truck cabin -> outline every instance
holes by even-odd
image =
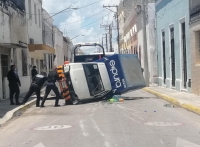
[[[81,62],[92,62],[94,61],[102,58],[105,57],[105,53],[104,49],[100,44],[96,43],[86,43],[82,44],[79,44],[75,45],[74,50],[74,63]]]

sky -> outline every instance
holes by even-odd
[[[54,25],[58,26],[58,27],[64,34],[64,36],[69,36],[72,40],[73,43],[92,42],[97,42],[101,43],[102,41],[102,37],[107,31],[103,28],[100,27],[100,24],[104,25],[109,24],[113,24],[113,46],[116,46],[116,32],[116,22],[114,18],[114,12],[110,11],[105,8],[103,8],[103,5],[116,5],[118,4],[120,0],[43,0],[43,8],[51,15],[70,7],[76,7],[79,9],[75,10],[69,9],[53,17],[54,21]],[[111,8],[112,10],[116,12],[116,8]],[[104,37],[104,41],[105,43],[105,39]]]

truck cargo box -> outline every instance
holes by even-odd
[[[133,54],[117,54],[97,60],[94,62],[104,62],[108,71],[110,80],[114,94],[121,94],[125,92],[130,90],[134,90],[142,88],[146,86],[146,84],[143,75],[140,63],[138,59],[137,55]]]

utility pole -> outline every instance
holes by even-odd
[[[143,40],[144,56],[144,69],[146,84],[147,87],[149,87],[149,71],[148,62],[148,58],[147,43],[146,28],[146,19],[145,4],[145,0],[142,0],[141,11],[142,9],[142,20],[143,36]]]
[[[112,52],[112,29],[110,24],[109,27],[109,33],[110,45],[110,52]]]
[[[118,48],[118,52],[121,53],[120,48],[119,34],[119,15],[118,17],[119,14],[118,13],[119,9],[118,11],[118,6],[117,5],[113,6],[115,5],[111,6],[107,5],[109,6],[105,6],[103,5],[104,8],[106,8],[111,11],[115,13],[117,18],[117,29],[118,37],[117,35]],[[110,7],[115,7],[117,10],[117,12],[115,12],[107,8],[112,8]]]
[[[108,53],[108,44],[107,37],[108,39],[107,35],[109,34],[105,34],[106,36],[106,50]]]

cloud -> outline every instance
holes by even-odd
[[[94,3],[96,3],[94,4],[84,8],[76,10],[68,10],[65,12],[55,16],[54,19],[54,24],[58,25],[59,29],[64,32],[64,34],[72,38],[76,36],[79,36],[74,39],[73,38],[73,43],[82,42],[99,42],[102,37],[102,34],[104,34],[106,29],[100,28],[100,24],[108,24],[112,23],[114,13],[109,13],[111,14],[107,15],[110,11],[103,8],[103,5],[110,5],[115,4],[115,5],[121,0],[100,0],[102,1],[96,0],[47,0],[43,0],[43,7],[50,13],[55,13],[73,5],[75,7],[81,7]],[[83,26],[85,26],[96,20],[102,18],[100,17],[104,17],[102,19],[86,27]],[[95,14],[101,11],[106,10],[92,17],[88,18],[87,17]],[[116,11],[116,8],[110,8],[114,11]],[[86,19],[83,22],[82,19]],[[72,23],[72,22],[76,22],[77,23]],[[116,40],[115,38],[114,43]],[[85,36],[80,36],[83,35]]]

